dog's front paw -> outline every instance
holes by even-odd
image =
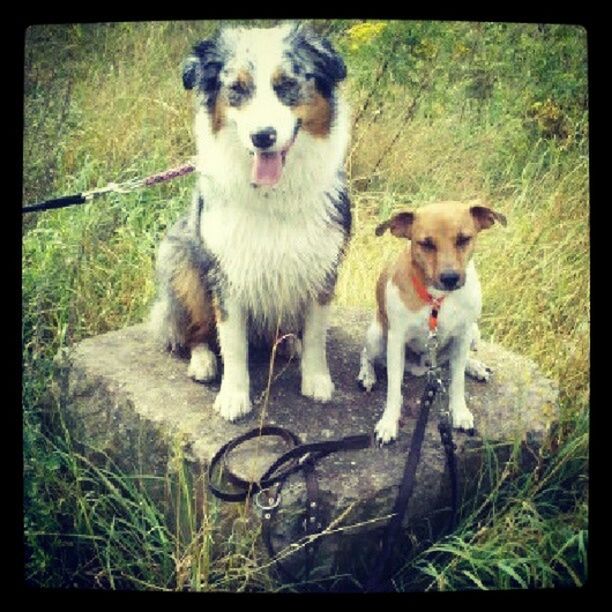
[[[393,417],[385,416],[383,413],[383,416],[378,422],[375,427],[375,432],[376,440],[379,445],[387,444],[397,438],[398,430],[399,420]]]
[[[248,390],[229,389],[222,385],[213,405],[214,410],[218,412],[225,420],[233,421],[247,414],[251,411],[252,407],[249,396]]]
[[[453,427],[457,429],[470,430],[474,429],[474,418],[472,413],[467,407],[464,399],[460,400],[450,405],[450,409]]]
[[[480,361],[476,359],[470,357],[467,361],[465,371],[466,375],[471,377],[478,381],[483,382],[488,382],[493,371],[492,369]]]
[[[190,362],[188,369],[188,376],[199,382],[208,382],[214,379],[217,373],[217,359],[213,352],[205,345],[198,345],[192,349]]]
[[[331,379],[329,372],[311,373],[302,373],[301,391],[302,395],[314,399],[315,401],[326,402],[330,401],[335,388],[334,384]]]

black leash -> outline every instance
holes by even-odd
[[[322,521],[320,514],[319,489],[315,469],[316,462],[331,453],[343,450],[356,450],[370,447],[372,439],[370,434],[361,434],[323,442],[303,443],[295,434],[284,428],[276,426],[262,426],[249,431],[233,439],[221,447],[210,461],[208,472],[209,489],[217,497],[225,501],[239,502],[253,496],[256,505],[262,512],[262,535],[267,551],[271,558],[276,560],[276,565],[284,579],[294,583],[300,581],[277,557],[273,542],[272,524],[280,503],[283,484],[290,475],[301,471],[306,483],[307,510],[302,522],[306,538],[303,548],[306,557],[304,565],[306,577],[310,573],[316,541],[315,535],[321,531]],[[290,449],[274,461],[258,481],[250,481],[237,476],[229,467],[227,461],[229,453],[239,445],[251,439],[264,436],[277,436],[289,445]],[[215,483],[220,477],[224,477],[232,485],[233,489],[223,489]]]
[[[231,440],[219,449],[210,462],[208,473],[210,491],[221,500],[237,502],[253,496],[256,506],[262,511],[262,537],[269,555],[285,580],[295,583],[301,581],[277,557],[273,544],[273,520],[280,505],[282,485],[290,475],[301,471],[306,483],[306,512],[302,522],[306,539],[303,550],[306,557],[304,563],[305,575],[310,576],[318,536],[322,531],[322,519],[320,514],[319,489],[315,469],[316,461],[338,450],[357,450],[372,446],[372,437],[368,434],[350,436],[336,440],[303,444],[297,436],[285,428],[274,426],[261,426]],[[384,534],[382,549],[366,586],[365,591],[376,592],[387,591],[390,587],[390,562],[393,548],[415,486],[415,477],[430,411],[437,394],[442,388],[440,379],[432,375],[428,380],[421,399],[421,407],[411,441],[402,479],[391,517]],[[242,443],[261,436],[278,436],[291,448],[275,460],[258,481],[250,481],[239,477],[228,467],[227,460],[229,453]],[[447,412],[443,411],[438,427],[445,453],[451,481],[451,515],[447,529],[454,528],[457,509],[457,481],[452,428]],[[215,483],[221,475],[232,485],[233,490],[221,488]]]
[[[273,426],[262,426],[235,438],[223,446],[212,459],[209,468],[209,485],[214,495],[227,501],[242,501],[255,494],[255,503],[262,511],[262,535],[269,554],[285,579],[294,582],[300,582],[278,559],[272,543],[272,520],[279,506],[282,486],[288,476],[301,470],[306,482],[307,510],[303,525],[307,536],[304,548],[306,559],[304,565],[307,577],[311,571],[314,546],[322,532],[322,522],[319,512],[319,489],[315,471],[316,461],[338,450],[353,450],[371,447],[372,438],[367,433],[330,441],[302,444],[297,436],[284,428]],[[437,361],[439,342],[437,334],[437,321],[441,300],[433,298],[428,294],[423,297],[432,304],[429,322],[429,336],[427,341],[428,367],[425,388],[420,401],[420,411],[411,440],[402,478],[391,516],[384,533],[382,548],[365,588],[366,593],[388,591],[391,586],[391,559],[394,545],[415,486],[415,478],[431,406],[439,393],[445,393]],[[227,461],[228,453],[242,443],[250,439],[267,435],[279,436],[292,447],[274,462],[257,482],[241,479],[228,468]],[[451,512],[447,529],[454,530],[458,503],[458,495],[455,445],[453,441],[451,417],[448,407],[444,406],[440,411],[438,429],[445,454],[451,482]],[[223,473],[238,491],[223,490],[214,485],[215,471],[223,461]],[[262,503],[260,499],[264,492],[268,498]]]
[[[63,208],[73,205],[85,203],[89,201],[83,193],[47,200],[39,203],[24,206],[22,209],[22,213],[27,213],[45,210]]]
[[[420,402],[420,409],[417,421],[412,437],[402,479],[392,512],[392,516],[387,525],[383,538],[383,546],[375,566],[365,587],[367,592],[383,592],[389,589],[391,572],[390,561],[394,545],[414,489],[416,472],[419,461],[430,410],[440,386],[439,381],[431,379],[427,383]],[[452,438],[452,428],[447,427],[451,424],[445,419],[445,425],[439,424],[439,430],[446,453],[448,466],[451,471],[452,505],[450,525],[454,525],[457,503],[456,470],[454,452],[455,448]]]

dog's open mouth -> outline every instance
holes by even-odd
[[[272,152],[257,151],[253,153],[253,161],[251,173],[251,184],[254,186],[273,186],[277,184],[281,177],[286,161],[287,153],[294,143],[300,126],[299,121],[295,129],[292,137],[288,144],[281,150]]]
[[[251,183],[258,186],[273,186],[280,180],[286,159],[288,148],[282,151],[270,152],[255,152],[253,161],[251,177]]]

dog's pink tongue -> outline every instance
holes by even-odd
[[[266,153],[256,152],[254,156],[251,179],[253,184],[260,185],[274,185],[279,181],[282,171],[282,157],[280,152]]]

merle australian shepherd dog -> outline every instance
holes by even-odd
[[[344,61],[328,42],[303,25],[290,24],[269,28],[232,27],[196,44],[183,67],[183,85],[195,93],[195,131],[197,150],[197,182],[191,210],[179,220],[160,244],[156,265],[159,293],[151,314],[152,330],[169,350],[190,352],[189,376],[204,383],[216,377],[218,350],[223,362],[223,376],[213,409],[230,421],[251,411],[248,353],[249,343],[273,338],[278,327],[299,333],[302,341],[301,364],[301,394],[324,403],[331,399],[334,389],[326,358],[327,319],[339,265],[350,234],[351,216],[343,165],[349,136],[348,111],[337,87],[347,74]]]

